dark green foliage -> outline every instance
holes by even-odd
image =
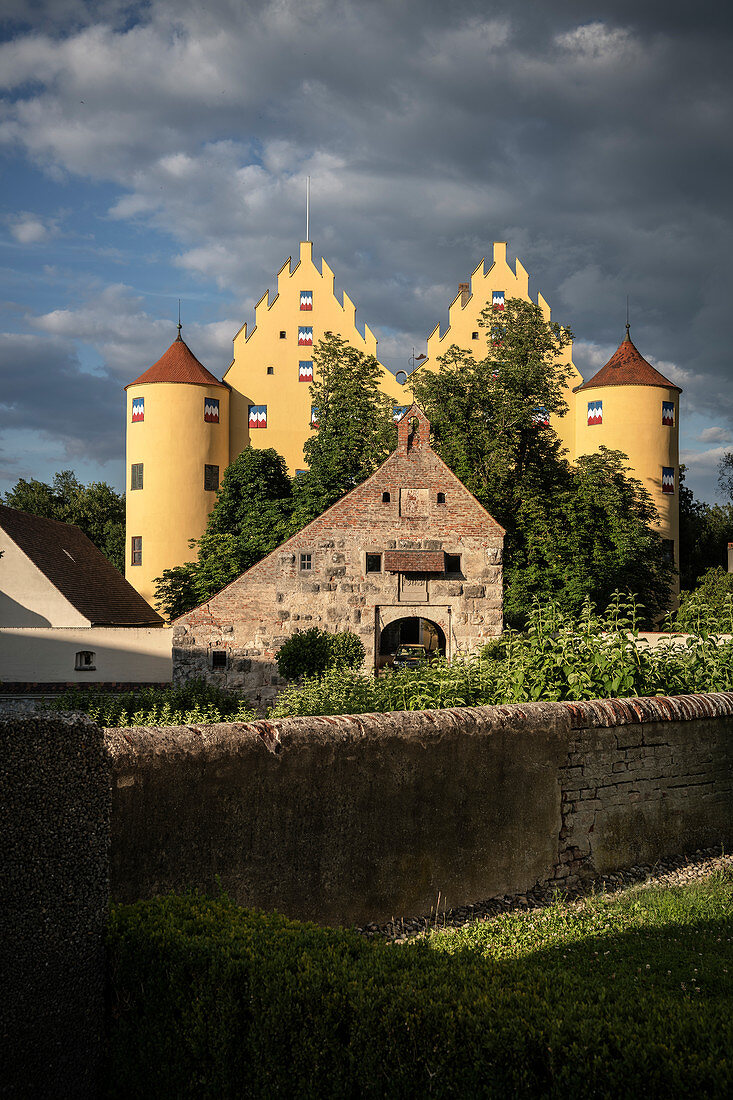
[[[309,470],[295,482],[297,530],[314,519],[349,490],[369,477],[385,460],[396,445],[396,433],[392,415],[392,402],[380,389],[381,369],[376,359],[354,348],[338,335],[328,332],[313,350],[314,380],[310,388],[312,404],[318,409],[318,428],[306,442],[303,450]]]
[[[685,482],[685,468],[683,464],[680,468],[679,483],[680,534],[680,583],[683,590],[691,590],[706,570],[716,567],[727,567],[727,546],[729,541],[733,541],[733,504],[713,505],[697,500]]]
[[[156,600],[169,618],[175,618],[208,599],[273,550],[293,532],[292,509],[292,485],[282,457],[272,448],[259,450],[248,446],[227,468],[204,534],[198,544],[198,560],[165,571],[156,582]]]
[[[572,466],[564,459],[558,438],[550,426],[537,422],[536,409],[561,415],[567,408],[563,395],[570,368],[560,362],[571,335],[556,324],[544,321],[538,305],[510,298],[499,323],[491,310],[485,310],[481,321],[489,336],[487,357],[478,363],[468,352],[452,347],[441,361],[438,374],[418,373],[413,382],[414,393],[431,420],[436,449],[456,474],[506,530],[504,581],[506,622],[519,628],[526,621],[533,598],[558,600],[566,610],[578,613],[587,597],[603,607],[615,589],[636,591],[652,619],[666,608],[673,569],[667,560],[662,540],[652,527],[656,514],[647,492],[628,473],[623,454],[602,448],[599,454],[583,456]],[[502,343],[494,347],[490,337],[497,323],[501,326]]]
[[[56,698],[50,705],[52,709],[62,711],[82,711],[103,727],[163,726],[170,725],[207,724],[231,721],[251,721],[257,716],[243,698],[202,680],[191,679],[179,686],[161,688],[151,687],[125,693],[112,693],[72,690]]]
[[[314,627],[294,634],[282,645],[276,657],[279,674],[290,681],[301,677],[317,675],[330,668],[354,668],[362,663],[365,653],[364,648],[359,638],[351,632],[332,633]]]
[[[700,610],[689,626],[694,635],[685,641],[670,639],[655,648],[639,637],[640,610],[632,598],[622,599],[617,595],[604,614],[596,614],[588,603],[579,617],[568,616],[558,604],[533,604],[525,633],[509,631],[483,648],[480,655],[447,661],[439,658],[414,670],[392,670],[377,677],[353,670],[331,669],[281,693],[270,713],[272,717],[378,712],[517,703],[538,700],[573,700],[733,690],[733,643],[719,644],[713,632],[721,629],[720,618]],[[733,626],[729,606],[724,621]]]
[[[111,1097],[204,1098],[365,1098],[553,1096],[558,1098],[729,1095],[733,1086],[731,1065],[733,969],[731,941],[732,882],[722,877],[695,887],[633,894],[618,901],[598,897],[576,911],[559,904],[539,914],[517,914],[399,945],[365,941],[355,933],[318,927],[239,908],[226,898],[170,897],[113,908],[108,937],[109,983],[107,1095]]]
[[[32,514],[78,526],[119,571],[124,573],[125,517],[124,497],[104,482],[91,482],[86,486],[80,483],[72,471],[66,470],[55,474],[52,485],[33,479],[20,479],[13,488],[4,495],[6,505]]]
[[[697,586],[691,591],[681,593],[680,606],[674,618],[675,628],[683,630],[733,633],[733,575],[719,567],[709,569],[701,577]]]

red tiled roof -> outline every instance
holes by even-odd
[[[574,392],[590,388],[625,385],[650,386],[662,387],[682,392],[680,388],[667,379],[644,359],[629,337],[627,329],[627,336],[611,358],[592,378],[575,388]]]
[[[389,572],[412,573],[445,573],[445,560],[443,551],[429,551],[414,550],[410,551],[384,551],[384,569]]]
[[[160,625],[164,621],[117,570],[78,527],[0,505],[0,527],[76,609],[94,625]]]
[[[219,380],[198,361],[179,335],[158,361],[128,386],[159,382],[180,383],[215,386],[227,389],[227,384]]]

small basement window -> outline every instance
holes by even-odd
[[[381,553],[366,553],[366,573],[381,573],[382,569],[382,557]]]
[[[461,554],[451,554],[445,553],[445,569],[446,573],[461,573]]]
[[[75,671],[92,671],[96,670],[96,666],[95,662],[96,658],[95,652],[85,650],[76,652],[75,661]]]
[[[383,492],[382,495],[382,503],[390,503],[391,501],[391,497],[390,492]]]
[[[130,486],[131,490],[143,490],[143,463],[135,463],[131,465],[131,481]]]
[[[444,492],[437,492],[437,504],[446,504],[446,496]]]
[[[219,487],[219,465],[204,464],[204,491],[217,491]]]
[[[211,670],[225,670],[228,666],[228,651],[225,649],[211,649]]]
[[[305,552],[300,554],[300,571],[312,571],[312,554]]]

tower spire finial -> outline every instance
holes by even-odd
[[[181,336],[182,323],[181,322],[181,300],[179,297],[178,302],[178,321],[177,325],[178,333],[177,339],[182,339]]]

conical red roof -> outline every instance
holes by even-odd
[[[199,362],[182,339],[180,334],[159,360],[128,386],[158,382],[181,383],[214,386],[229,389],[228,385],[215,377]]]
[[[630,338],[627,325],[627,335],[611,358],[592,378],[575,388],[575,392],[590,388],[625,385],[664,387],[682,392],[680,388],[665,377],[644,359]]]

